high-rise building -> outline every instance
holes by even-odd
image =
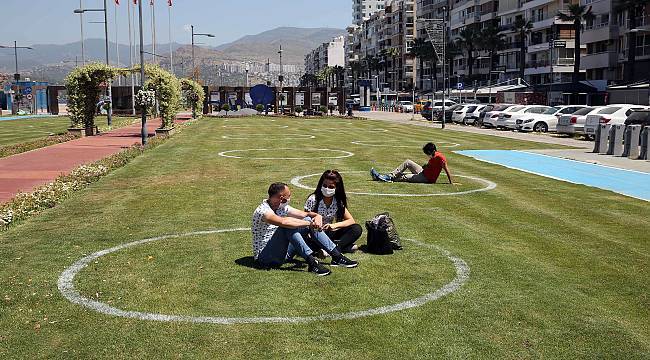
[[[353,23],[356,25],[360,25],[366,20],[370,18],[376,12],[384,9],[386,4],[386,0],[353,0]]]

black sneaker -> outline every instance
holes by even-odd
[[[326,276],[330,274],[331,274],[331,270],[328,269],[316,261],[313,265],[308,266],[308,271],[313,273],[317,275],[318,276]]]
[[[334,266],[340,266],[348,268],[353,268],[358,266],[358,262],[353,260],[348,259],[348,258],[342,255],[341,256],[336,258],[331,261],[331,265]]]

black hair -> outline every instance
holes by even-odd
[[[436,146],[434,143],[430,142],[423,147],[423,152],[427,155],[434,155],[437,150]]]
[[[336,185],[336,190],[335,197],[337,201],[338,207],[336,217],[337,222],[343,221],[344,214],[347,207],[347,197],[345,191],[343,179],[339,172],[336,170],[328,170],[324,172],[319,180],[317,187],[313,195],[315,195],[315,201],[314,206],[311,211],[313,212],[317,212],[318,206],[321,200],[323,200],[324,196],[321,191],[323,184],[326,179],[334,181]]]
[[[284,183],[280,182],[276,183],[271,184],[268,190],[268,192],[269,198],[283,191],[288,185]]]

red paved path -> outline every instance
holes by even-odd
[[[137,124],[108,132],[96,137],[86,137],[63,143],[0,159],[0,204],[12,198],[20,191],[29,192],[36,187],[50,182],[62,174],[66,174],[81,165],[95,162],[113,154],[117,153],[130,146],[141,141],[140,124]],[[158,119],[147,121],[147,129],[151,137],[155,133],[155,129],[160,127],[161,123]]]

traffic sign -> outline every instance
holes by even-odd
[[[32,94],[31,93],[29,94],[26,95],[27,100],[32,100]]]
[[[457,85],[457,90],[463,90],[464,88],[464,84],[462,82],[458,82]]]
[[[566,41],[562,41],[556,40],[554,43],[554,47],[557,48],[565,48],[566,46]]]
[[[28,86],[23,89],[23,93],[24,95],[28,95],[32,94],[32,87],[30,86]]]

